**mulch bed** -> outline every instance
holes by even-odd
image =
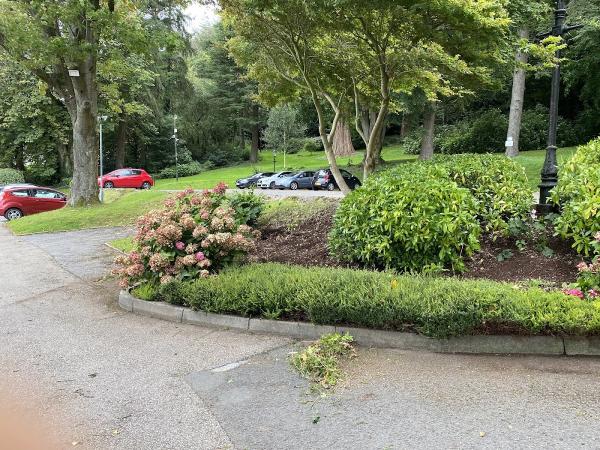
[[[497,281],[515,282],[531,280],[540,280],[556,284],[575,281],[577,277],[577,263],[582,260],[564,240],[557,238],[549,238],[548,245],[554,252],[554,256],[548,257],[533,249],[534,245],[529,245],[527,249],[521,252],[516,248],[515,239],[482,240],[482,249],[471,260],[467,261],[467,271],[460,277],[475,279],[485,278]],[[273,262],[311,266],[346,267],[358,267],[338,262],[330,256],[327,250],[328,235],[332,225],[332,219],[337,205],[334,204],[314,218],[309,219],[293,230],[288,230],[285,226],[261,228],[262,237],[257,244],[257,249],[249,255],[252,262]],[[497,257],[505,249],[511,250],[513,256],[503,261],[498,261]]]

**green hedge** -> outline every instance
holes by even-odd
[[[507,284],[488,281],[471,281],[440,277],[410,276],[398,276],[390,273],[328,268],[309,268],[276,264],[258,264],[229,269],[216,276],[189,282],[179,282],[162,285],[160,298],[171,303],[183,305],[210,312],[271,319],[303,317],[312,323],[334,325],[339,324],[390,330],[415,330],[427,336],[442,337],[473,334],[482,329],[518,330],[532,334],[598,334],[600,330],[600,302],[585,301],[556,292],[550,293],[537,288],[521,290]]]
[[[600,139],[596,139],[587,144],[578,148],[573,158],[560,168],[558,185],[551,195],[554,202],[561,205],[562,209],[561,214],[557,219],[555,223],[557,231],[562,237],[572,239],[574,248],[580,253],[590,257],[598,250],[595,235],[600,232]]]
[[[9,184],[22,183],[24,182],[24,178],[23,173],[17,170],[9,168],[0,168],[0,186]]]

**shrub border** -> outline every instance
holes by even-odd
[[[437,339],[411,333],[340,326],[315,325],[311,323],[257,319],[196,311],[186,307],[176,306],[163,302],[150,302],[136,298],[126,291],[120,291],[118,305],[126,311],[139,315],[178,323],[225,328],[260,333],[284,335],[295,338],[306,339],[318,339],[324,334],[335,332],[349,332],[357,343],[364,346],[410,350],[420,350],[438,353],[489,354],[557,355],[580,356],[600,356],[600,337],[523,336],[515,335],[476,335],[455,337],[447,339]]]

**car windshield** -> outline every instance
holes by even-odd
[[[286,177],[292,174],[292,172],[283,172],[278,176],[281,177]]]

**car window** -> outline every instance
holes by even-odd
[[[122,170],[118,170],[112,173],[113,176],[121,176],[119,177],[128,176],[130,173],[130,171],[125,169],[120,169]]]
[[[342,175],[346,177],[352,177],[352,174],[344,170],[341,170]]]
[[[12,195],[16,197],[28,197],[29,195],[29,191],[27,190],[14,190],[16,191],[12,191]]]
[[[37,189],[34,194],[35,199],[36,198],[53,199],[57,199],[61,198],[60,194],[54,191],[39,189]]]
[[[305,175],[303,176],[308,177],[312,177],[314,174],[314,172],[305,172]]]
[[[143,171],[134,169],[132,171],[131,169],[131,174],[134,175],[141,175]]]
[[[317,176],[319,177],[323,177],[326,173],[326,170],[320,170],[317,172]]]

